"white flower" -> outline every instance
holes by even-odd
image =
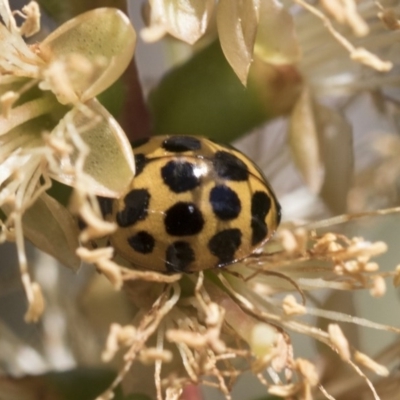
[[[95,98],[121,75],[130,61],[135,47],[136,35],[126,16],[116,9],[99,9],[85,13],[65,23],[41,42],[30,46],[25,43],[21,35],[38,26],[39,22],[38,6],[33,2],[23,9],[26,22],[18,29],[7,0],[0,0],[0,14],[4,22],[0,24],[0,101],[1,105],[0,126],[0,209],[8,216],[2,221],[1,240],[14,236],[16,241],[22,278],[30,305],[26,320],[37,320],[43,308],[39,285],[31,284],[24,249],[23,228],[25,224],[25,235],[34,243],[74,269],[80,264],[74,250],[78,245],[78,233],[70,213],[55,200],[45,193],[52,185],[51,178],[75,187],[75,210],[85,220],[90,219],[94,195],[118,196],[128,185],[134,174],[134,164],[130,145],[119,125]],[[102,228],[109,232],[113,227],[103,223]],[[113,163],[116,169],[110,169],[108,163]],[[111,34],[114,41],[108,40]]]

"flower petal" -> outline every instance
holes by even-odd
[[[246,85],[248,73],[253,56],[253,49],[258,25],[260,0],[239,0],[235,1],[227,0],[220,0],[218,5],[217,16],[218,33],[222,49],[226,58],[240,80],[242,84]]]
[[[112,84],[125,70],[132,58],[136,41],[136,34],[127,16],[117,9],[109,8],[99,8],[82,14],[66,22],[47,37],[39,46],[40,55],[49,62],[63,61],[68,64],[68,57],[75,57],[70,64],[72,69],[67,69],[70,73],[68,77],[78,98],[83,102],[96,96]],[[92,70],[84,72],[86,67],[81,59],[91,62]],[[80,56],[80,60],[76,58]]]
[[[305,88],[294,106],[290,119],[289,130],[289,141],[295,162],[301,173],[306,183],[313,193],[318,193],[322,185],[324,177],[324,167],[322,162],[320,144],[318,130],[319,128],[315,113],[314,105],[314,101],[311,96],[309,89]]]
[[[294,28],[293,18],[284,8],[278,0],[266,0],[260,2],[260,17],[255,44],[254,51],[256,55],[266,62],[274,64],[290,64],[296,62],[300,57],[300,49]]]
[[[93,180],[91,184],[90,192],[94,194],[109,197],[119,197],[125,190],[133,178],[135,171],[134,159],[131,146],[124,132],[117,122],[96,99],[92,99],[85,104],[88,112],[84,113],[74,108],[61,120],[59,125],[53,131],[53,135],[59,130],[65,130],[71,118],[75,129],[79,132],[80,136],[89,148],[90,151],[85,160],[84,170]],[[64,175],[53,176],[53,178],[68,185],[73,185],[74,181],[74,175],[62,174]],[[78,156],[78,151],[71,157],[76,160]],[[98,122],[94,121],[96,117],[100,117]]]
[[[310,95],[309,90],[305,89],[293,110],[290,123],[289,138],[295,161],[307,184],[313,193],[319,193],[326,204],[335,214],[345,213],[347,209],[347,196],[352,182],[354,161],[352,129],[349,123],[337,112],[315,102]]]
[[[30,240],[35,246],[54,257],[64,265],[76,271],[80,265],[80,260],[75,251],[79,247],[78,238],[79,233],[76,222],[66,208],[57,201],[45,193],[43,193],[32,206],[25,211],[23,218],[23,222],[24,236]]]
[[[13,34],[0,22],[0,69],[2,73],[2,79],[8,73],[15,76],[37,78],[39,69],[39,66],[44,62],[36,54],[32,52],[19,34]]]
[[[353,132],[350,123],[339,113],[335,111],[319,105],[317,109],[318,118],[322,127],[320,134],[321,145],[323,152],[323,159],[325,170],[324,182],[320,194],[324,201],[335,214],[345,213],[347,210],[347,196],[351,186],[353,177],[354,162],[353,139]]]
[[[163,34],[168,33],[177,38],[190,44],[194,44],[206,31],[215,4],[215,0],[153,0],[151,3],[151,23],[149,27],[142,30],[142,35],[146,41],[154,41],[159,39]]]

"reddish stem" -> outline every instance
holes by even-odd
[[[183,392],[180,398],[180,400],[203,400],[203,398],[201,390],[199,386],[191,384],[184,387]]]
[[[135,59],[133,59],[121,79],[126,88],[125,102],[119,121],[127,136],[130,141],[143,137],[150,136],[150,122],[149,113],[144,98],[143,93],[136,66]]]

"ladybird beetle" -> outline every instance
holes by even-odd
[[[109,239],[117,252],[136,267],[165,272],[190,272],[225,266],[236,262],[248,256],[267,241],[278,227],[280,220],[280,206],[268,182],[258,167],[238,150],[215,143],[203,137],[181,136],[157,136],[136,141],[133,145],[135,155],[136,175],[129,190],[125,195],[109,204],[108,211],[110,219],[116,222],[118,227]]]

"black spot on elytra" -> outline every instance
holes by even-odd
[[[228,180],[239,181],[247,181],[249,173],[246,164],[236,156],[228,152],[224,151],[217,151],[214,157],[213,165],[216,172],[220,177]]]
[[[118,212],[116,216],[117,224],[121,227],[127,227],[135,224],[137,221],[145,219],[147,215],[149,202],[151,197],[147,189],[136,189],[131,191],[126,195],[124,199],[125,207],[122,211]]]
[[[239,214],[241,210],[241,203],[239,198],[235,191],[234,191],[225,185],[217,185],[212,189],[210,193],[209,200],[212,206],[213,211],[219,219],[224,220],[230,220],[236,218]]]
[[[188,136],[173,136],[163,140],[162,147],[166,150],[170,152],[180,152],[198,150],[201,148],[201,141],[196,138]]]
[[[251,202],[251,215],[252,243],[253,246],[263,241],[268,234],[268,228],[265,219],[271,207],[271,200],[267,193],[260,191],[258,191],[253,194]]]
[[[137,148],[149,142],[150,138],[148,137],[144,137],[146,138],[140,138],[131,142],[131,147],[134,148],[132,149]]]
[[[136,174],[134,175],[138,176],[143,170],[146,165],[147,161],[147,159],[144,154],[140,153],[134,155],[134,158],[136,170]]]
[[[178,241],[173,243],[167,248],[166,253],[166,260],[165,264],[168,271],[171,272],[183,272],[195,258],[194,252],[189,243],[182,241]]]
[[[191,190],[195,188],[201,184],[200,180],[194,173],[195,165],[191,163],[187,162],[173,161],[169,161],[161,170],[161,175],[164,182],[170,189],[172,191],[176,193],[180,193]]]
[[[105,197],[99,196],[97,196],[97,198],[102,215],[104,217],[107,215],[112,214],[113,199]]]
[[[155,240],[152,235],[144,231],[140,231],[135,235],[129,237],[128,240],[129,245],[136,251],[143,254],[147,254],[152,252],[155,244]]]
[[[202,230],[204,224],[204,220],[201,211],[197,208],[195,204],[191,203],[183,202],[178,202],[173,206],[169,208],[166,212],[164,223],[165,223],[165,228],[167,233],[174,236],[179,236],[194,235],[198,233]]]
[[[220,231],[211,238],[208,245],[210,252],[218,258],[221,265],[225,265],[231,263],[234,259],[236,250],[240,247],[241,243],[241,238],[242,234],[240,230],[235,228]]]

